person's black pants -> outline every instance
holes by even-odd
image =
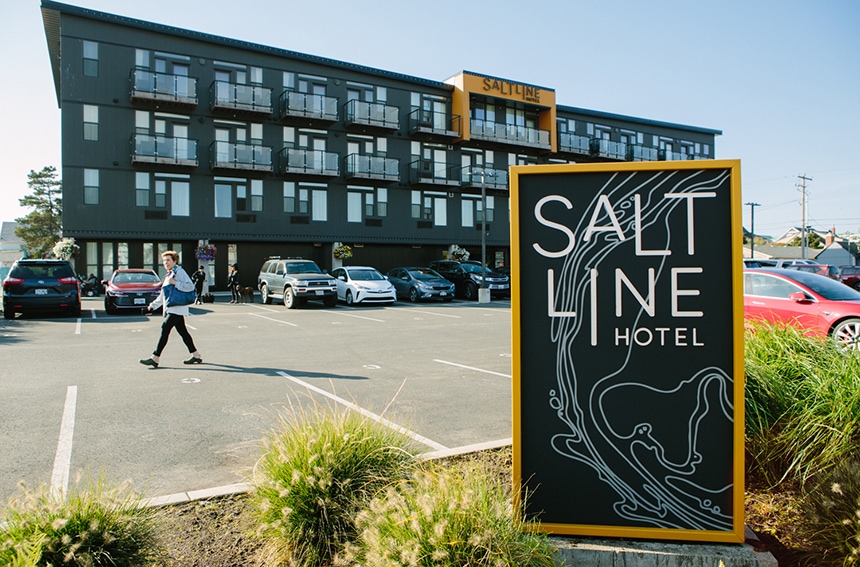
[[[162,325],[161,335],[156,348],[153,354],[160,357],[163,350],[167,344],[170,332],[174,327],[178,331],[184,343],[188,349],[189,353],[193,353],[197,351],[192,338],[185,325],[184,316],[173,314],[168,314]]]

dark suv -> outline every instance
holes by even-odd
[[[442,260],[431,262],[429,267],[436,271],[446,279],[454,283],[457,294],[468,300],[476,300],[478,296],[478,290],[481,286],[482,276],[482,266],[480,262],[474,261],[463,261]],[[490,291],[492,296],[510,297],[510,277],[486,267],[486,286]]]
[[[853,287],[855,290],[860,291],[860,266],[855,266],[848,265],[844,266],[840,266],[840,270],[839,281],[850,287]]]
[[[4,318],[11,319],[18,313],[25,313],[39,311],[63,311],[74,317],[81,316],[81,301],[79,281],[70,263],[65,260],[33,259],[22,259],[15,262],[6,278],[2,281],[3,293],[3,308]]]
[[[282,299],[286,308],[291,309],[309,300],[322,300],[326,307],[334,307],[337,303],[337,291],[335,279],[321,270],[316,263],[311,260],[299,258],[290,258],[270,257],[263,265],[260,270],[257,283],[264,304],[270,304],[273,297]]]

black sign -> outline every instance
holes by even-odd
[[[738,161],[690,161],[680,162],[529,166],[512,168],[512,222],[514,373],[514,475],[523,514],[539,521],[546,532],[559,534],[743,542],[743,358],[740,166]]]

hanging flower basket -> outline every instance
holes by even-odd
[[[350,246],[342,244],[334,248],[333,253],[334,258],[342,260],[346,259],[351,258],[353,254]]]
[[[457,261],[465,261],[469,259],[470,253],[464,248],[462,248],[457,245],[453,245],[450,254],[450,258]]]
[[[203,244],[205,245],[198,246],[195,250],[195,258],[199,260],[205,260],[207,261],[214,260],[217,252],[217,248],[213,245],[209,244]]]
[[[75,244],[74,238],[63,238],[55,244],[52,250],[55,257],[59,259],[68,260],[77,256],[80,250],[79,246]]]

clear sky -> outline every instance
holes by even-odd
[[[775,236],[802,222],[800,174],[812,178],[807,184],[809,224],[817,229],[860,232],[860,2],[853,0],[722,0],[718,1],[566,0],[435,0],[421,3],[404,0],[259,0],[255,2],[228,0],[68,0],[68,4],[440,81],[466,70],[554,89],[559,104],[721,130],[716,140],[717,159],[741,159],[743,202],[755,202],[755,232]],[[2,0],[0,110],[0,220],[7,221],[28,213],[17,201],[28,193],[26,174],[50,164],[60,168],[60,120],[38,0]],[[743,206],[743,226],[750,228],[750,206]]]

